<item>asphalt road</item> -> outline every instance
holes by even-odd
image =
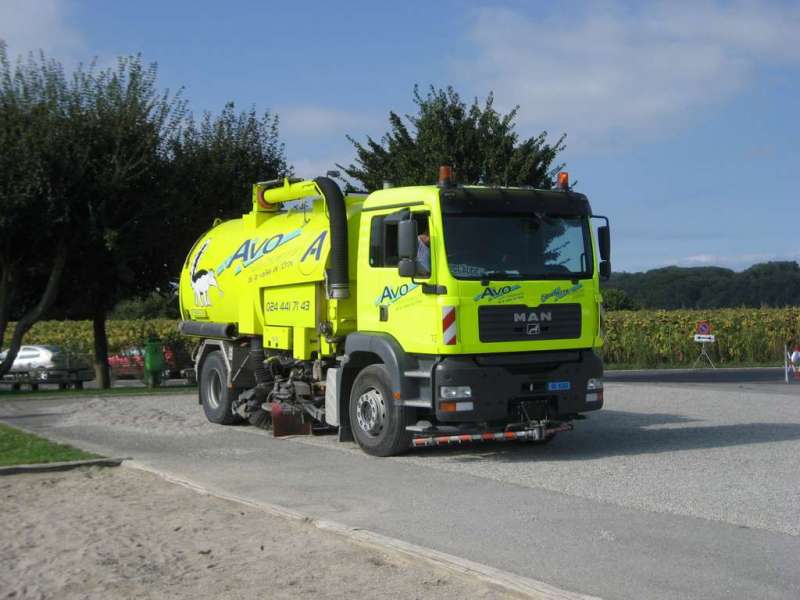
[[[0,402],[0,418],[104,454],[134,456],[138,461],[216,489],[292,508],[318,518],[331,519],[488,564],[569,590],[609,598],[798,598],[800,590],[800,386],[745,380],[723,383],[611,383],[606,388],[607,407],[545,447],[498,444],[465,448],[425,450],[394,459],[374,459],[330,436],[278,439],[248,427],[219,427],[206,423],[194,396],[182,395]]]

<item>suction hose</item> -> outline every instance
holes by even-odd
[[[328,177],[317,177],[314,182],[324,197],[328,211],[330,221],[331,241],[331,266],[327,274],[329,297],[337,299],[344,299],[349,297],[348,251],[348,234],[346,208],[343,195],[337,184]]]

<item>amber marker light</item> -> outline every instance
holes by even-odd
[[[441,187],[447,187],[453,185],[454,181],[453,172],[453,167],[451,166],[443,165],[439,167],[439,176],[438,185]]]

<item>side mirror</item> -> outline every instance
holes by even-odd
[[[415,260],[417,257],[418,241],[417,223],[413,219],[409,219],[398,222],[398,255],[399,259],[408,259]]]
[[[417,270],[416,262],[418,246],[417,229],[417,223],[412,219],[403,220],[398,223],[398,272],[401,277],[415,277]]]
[[[602,279],[607,280],[611,277],[611,265],[609,260],[604,260],[599,263],[599,274]]]
[[[601,261],[610,261],[610,230],[608,225],[598,227],[598,240],[599,252]]]

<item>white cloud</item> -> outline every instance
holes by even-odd
[[[69,23],[66,13],[65,4],[62,0],[1,0],[0,5],[0,38],[7,43],[9,57],[13,59],[43,50],[47,57],[56,59],[67,65],[85,59],[86,49],[83,37],[77,29]]]
[[[520,125],[569,133],[570,145],[606,144],[618,139],[639,140],[687,123],[703,108],[721,103],[752,83],[758,66],[796,63],[800,57],[800,8],[772,3],[666,2],[627,6],[613,3],[583,5],[581,9],[559,11],[559,15],[533,18],[505,8],[483,9],[477,13],[471,36],[477,50],[477,60],[458,64],[461,77],[477,90],[494,90],[499,103],[520,104]]]
[[[342,171],[336,166],[336,162],[340,162],[339,159],[333,158],[309,159],[302,158],[288,161],[293,165],[295,175],[304,178],[312,178],[326,175],[327,171],[334,170]]]
[[[338,133],[348,133],[361,138],[361,134],[375,124],[375,118],[363,114],[337,109],[318,106],[296,106],[279,108],[276,111],[280,118],[282,131],[288,135],[307,136],[321,136]]]

